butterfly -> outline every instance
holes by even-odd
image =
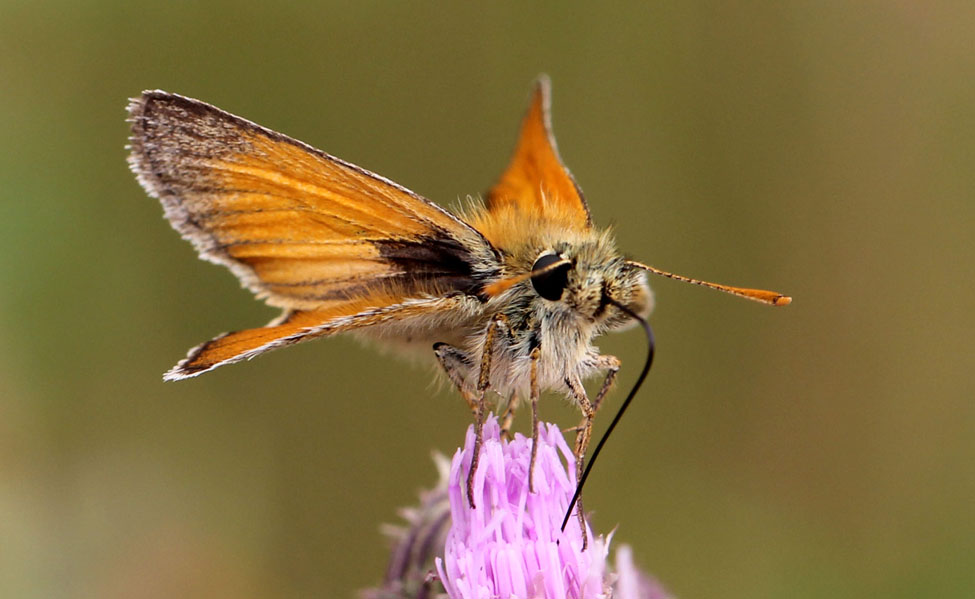
[[[200,101],[162,91],[147,91],[129,103],[131,129],[129,165],[146,192],[160,200],[169,223],[196,248],[201,258],[228,267],[251,292],[283,313],[265,326],[223,334],[190,350],[187,356],[163,376],[167,380],[185,379],[286,346],[347,331],[431,354],[474,412],[478,442],[485,413],[485,393],[492,390],[511,406],[525,399],[532,404],[533,428],[537,434],[537,399],[545,389],[563,393],[584,413],[576,438],[577,467],[581,469],[596,413],[620,369],[620,359],[597,352],[594,338],[644,320],[654,304],[644,273],[649,272],[709,287],[771,305],[788,305],[790,298],[775,292],[726,286],[680,276],[625,258],[617,249],[610,231],[594,226],[583,193],[561,159],[550,127],[550,83],[543,75],[535,84],[510,163],[484,197],[453,213],[388,179]],[[596,396],[590,400],[582,381],[598,373],[606,377]],[[476,449],[467,488],[471,508],[475,505],[471,484],[476,467]]]

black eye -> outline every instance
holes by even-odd
[[[542,298],[552,301],[556,301],[560,299],[568,283],[567,275],[572,266],[570,262],[562,256],[557,254],[544,254],[538,258],[532,267],[531,282],[535,290]]]

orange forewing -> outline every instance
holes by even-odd
[[[163,92],[147,92],[130,105],[133,125],[131,165],[148,191],[162,200],[168,219],[207,259],[227,266],[251,289],[270,304],[289,309],[316,309],[336,298],[361,295],[363,283],[391,279],[408,297],[452,290],[436,284],[437,275],[456,276],[457,272],[437,272],[437,256],[427,252],[428,277],[414,277],[383,255],[383,248],[394,242],[477,254],[490,253],[490,245],[473,229],[433,203],[381,177],[202,102]]]
[[[130,165],[147,191],[162,201],[169,222],[196,247],[202,258],[230,267],[243,284],[272,305],[285,308],[285,314],[267,326],[223,335],[194,349],[166,378],[185,378],[277,347],[317,336],[373,324],[392,317],[407,318],[422,314],[432,305],[446,310],[457,292],[473,293],[494,262],[494,249],[476,230],[426,199],[386,179],[292,139],[198,101],[155,90],[133,100],[129,107],[132,126]]]
[[[500,212],[512,208],[524,214],[561,222],[568,227],[587,228],[591,226],[589,210],[581,192],[567,168],[562,163],[551,128],[549,111],[550,101],[550,83],[544,75],[537,80],[529,109],[523,120],[516,148],[511,161],[501,177],[487,193],[487,207],[490,212]]]

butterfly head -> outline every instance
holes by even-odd
[[[633,320],[612,305],[614,300],[644,318],[652,308],[652,296],[642,271],[631,268],[616,251],[608,237],[604,235],[582,243],[555,243],[536,254],[530,267],[526,288],[531,292],[536,309],[550,314],[576,318],[607,330],[620,328],[631,324]]]

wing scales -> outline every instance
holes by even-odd
[[[487,193],[487,210],[495,214],[513,209],[523,215],[545,218],[573,228],[590,228],[591,222],[588,207],[580,189],[560,158],[550,122],[550,84],[547,77],[543,76],[537,80],[529,108],[523,119],[516,148],[510,163],[500,178]]]
[[[130,166],[150,195],[159,198],[169,221],[207,260],[227,266],[245,285],[268,303],[286,309],[282,317],[264,327],[227,334],[198,346],[166,376],[167,380],[185,378],[286,345],[322,335],[454,308],[463,296],[477,294],[484,281],[497,275],[497,252],[478,231],[430,201],[386,179],[292,139],[198,101],[160,91],[151,91],[132,101],[129,107],[132,126]]]
[[[392,319],[402,320],[436,312],[448,311],[457,307],[464,301],[461,295],[449,297],[393,303],[393,298],[388,298],[387,305],[379,308],[365,306],[363,302],[343,302],[332,307],[313,311],[296,311],[287,313],[264,327],[249,329],[221,335],[190,350],[187,357],[164,375],[164,380],[178,380],[194,377],[224,365],[250,359],[267,351],[315,338],[368,326],[380,325]]]
[[[147,92],[130,104],[132,129],[130,164],[145,188],[162,201],[169,221],[195,245],[203,258],[228,266],[246,286],[273,306],[311,310],[341,294],[342,290],[387,289],[392,279],[405,298],[473,288],[473,279],[488,274],[477,270],[491,264],[494,253],[489,243],[473,228],[431,202],[390,181],[292,139],[198,101],[159,91]],[[450,247],[450,257],[426,253],[426,275],[414,279],[395,261],[383,255],[383,245],[390,242],[427,248]],[[432,268],[439,263],[451,265],[451,269]]]

